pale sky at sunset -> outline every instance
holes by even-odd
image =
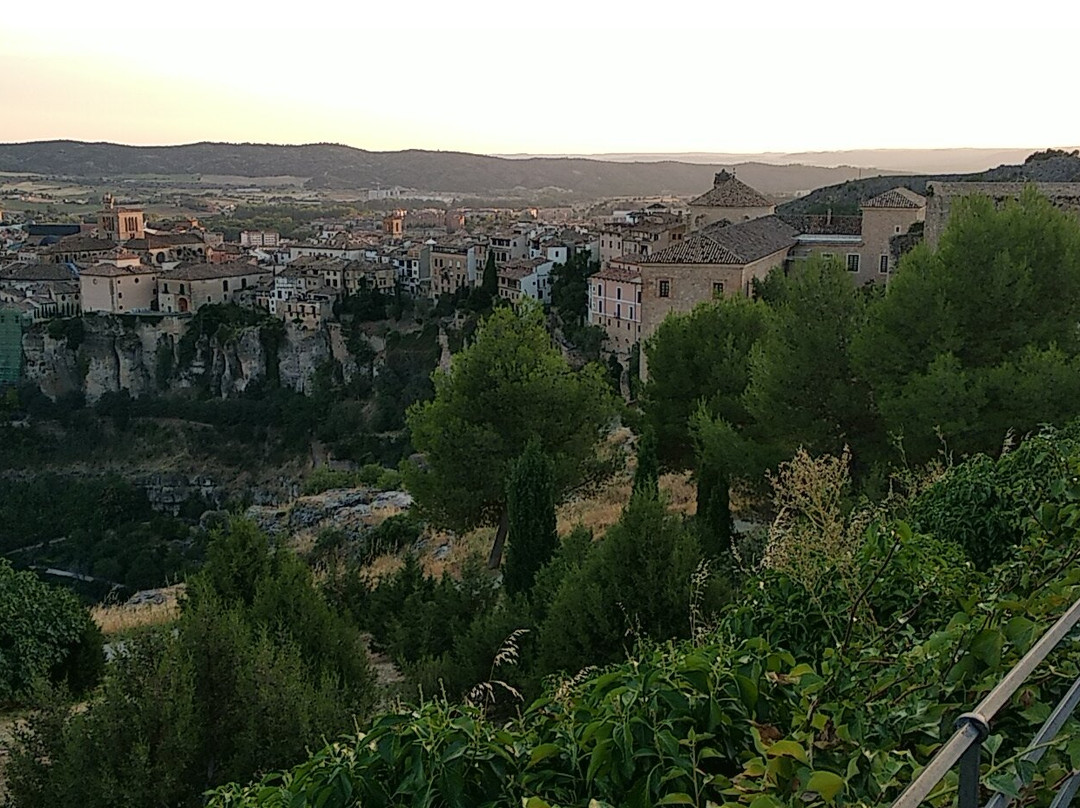
[[[296,143],[333,141],[370,149],[431,148],[489,153],[742,152],[889,148],[1062,146],[1080,142],[1080,106],[1075,101],[1080,4],[1073,2],[955,2],[948,0],[810,2],[704,3],[485,0],[481,2],[276,2],[96,3],[40,1],[0,4],[0,142],[63,138],[156,145],[207,140]]]

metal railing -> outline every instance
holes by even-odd
[[[892,804],[892,808],[917,808],[955,765],[959,762],[958,808],[977,808],[980,788],[980,768],[982,744],[989,735],[991,721],[1033,672],[1080,621],[1079,599],[1031,648],[1009,672],[973,710],[960,716],[955,723],[956,731],[918,776]],[[1034,764],[1039,760],[1080,701],[1080,679],[1077,679],[1037,732],[1022,759]],[[1051,808],[1069,805],[1080,786],[1080,771],[1074,771],[1061,783]],[[998,790],[984,808],[1006,808],[1012,797]],[[1027,785],[1019,776],[1015,780],[1015,791]]]

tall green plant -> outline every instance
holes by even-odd
[[[531,588],[537,571],[550,560],[558,543],[556,525],[554,475],[553,463],[543,454],[538,441],[532,440],[518,460],[512,464],[507,484],[508,546],[503,578],[506,591],[510,594],[525,592]]]

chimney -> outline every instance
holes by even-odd
[[[832,211],[831,207],[828,207],[826,215],[826,225],[831,227],[832,221]]]

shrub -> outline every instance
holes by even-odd
[[[0,703],[24,703],[39,680],[64,683],[78,694],[95,685],[104,666],[101,635],[86,610],[69,591],[43,584],[33,573],[14,570],[8,561],[0,558]]]

